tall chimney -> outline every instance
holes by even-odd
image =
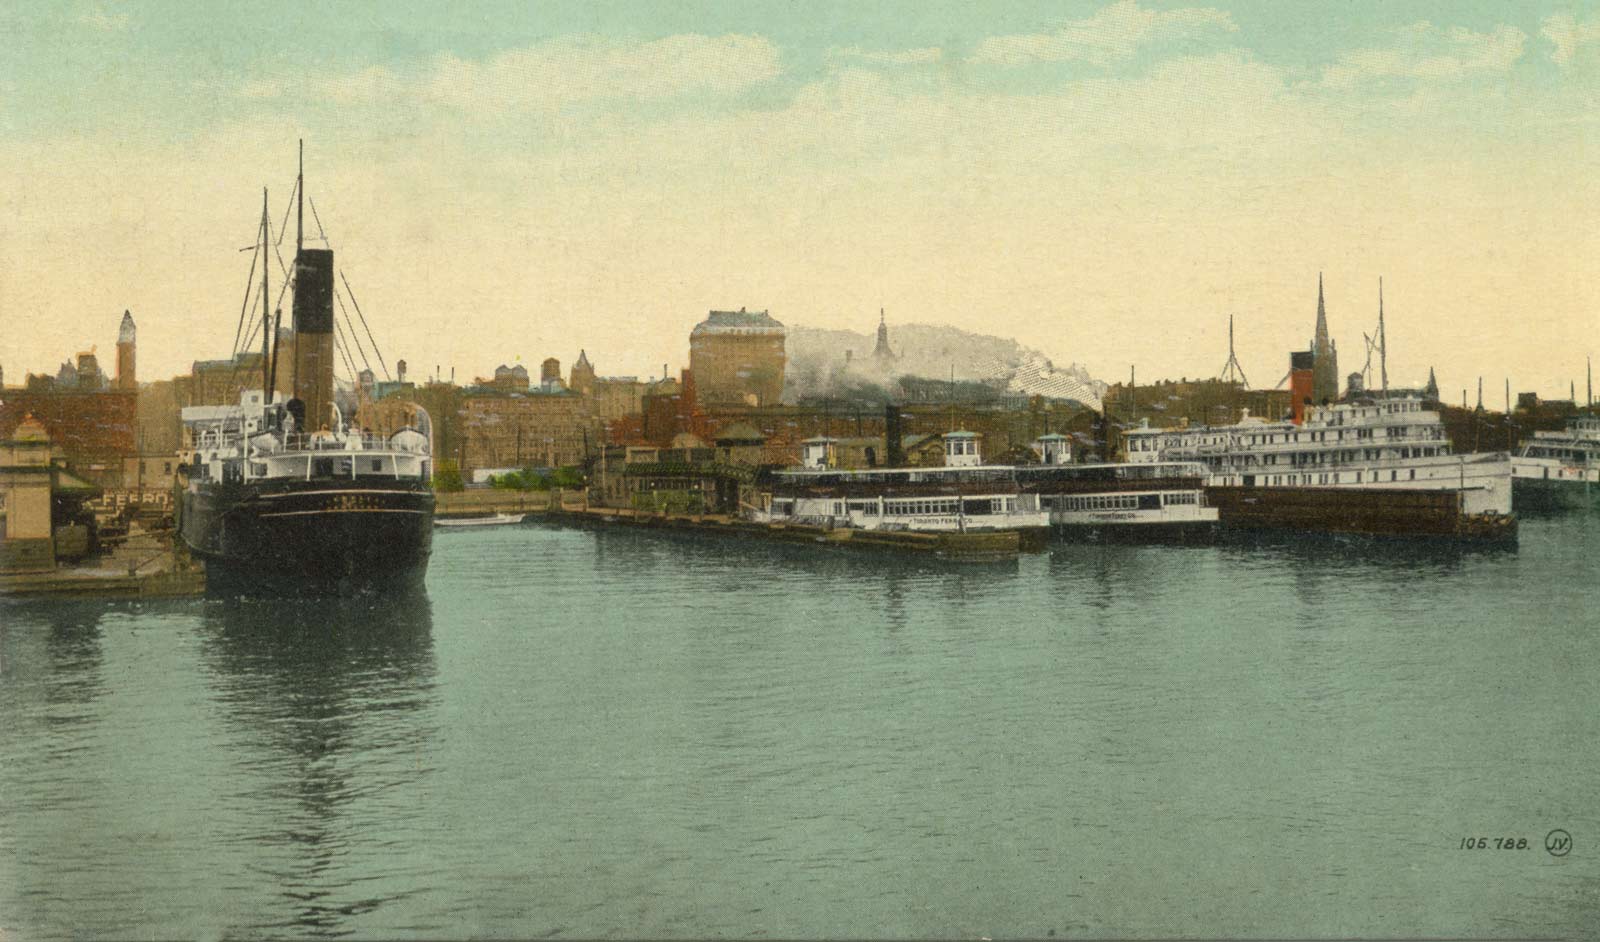
[[[294,396],[304,402],[309,432],[332,424],[334,349],[333,295],[334,280],[333,251],[325,249],[302,249],[296,257],[294,274],[293,329],[295,334],[293,384]]]
[[[137,391],[136,369],[136,327],[129,311],[125,310],[118,333],[115,388],[122,390]]]
[[[1290,388],[1292,417],[1295,424],[1300,424],[1304,421],[1306,404],[1312,401],[1315,393],[1315,368],[1317,360],[1316,350],[1291,352]]]
[[[903,467],[905,463],[902,441],[903,441],[902,418],[899,405],[890,401],[885,407],[885,423],[886,467],[893,468]]]

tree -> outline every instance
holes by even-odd
[[[433,489],[440,492],[455,492],[464,490],[464,483],[458,467],[455,461],[450,459],[441,459],[437,464],[432,483]]]

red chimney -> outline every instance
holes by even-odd
[[[1291,352],[1290,389],[1293,422],[1300,424],[1304,421],[1306,404],[1312,400],[1314,389],[1314,366],[1315,356],[1313,351]]]

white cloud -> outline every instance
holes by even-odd
[[[380,66],[311,81],[308,95],[338,104],[375,103],[406,99],[444,105],[463,111],[499,111],[523,109],[553,109],[577,103],[632,100],[657,101],[694,94],[730,96],[771,80],[782,72],[779,50],[763,36],[731,35],[714,37],[686,33],[646,42],[625,43],[589,36],[560,38],[499,53],[484,60],[463,59],[446,52],[412,75]],[[277,80],[255,80],[238,90],[242,97],[274,98],[288,93]]]
[[[103,7],[95,6],[78,17],[78,23],[103,31],[120,31],[126,29],[129,22],[129,15],[125,12],[109,13]]]
[[[1540,33],[1555,45],[1550,57],[1557,65],[1565,66],[1572,60],[1580,46],[1600,42],[1600,19],[1579,23],[1570,13],[1558,13],[1548,17],[1542,22]]]
[[[1134,0],[1119,0],[1085,19],[1070,21],[1054,32],[989,37],[980,44],[968,60],[973,63],[1018,66],[1035,62],[1082,61],[1102,66],[1131,58],[1141,44],[1219,30],[1234,32],[1238,27],[1227,12],[1209,7],[1181,8],[1165,11],[1144,9]]]
[[[868,50],[858,46],[834,47],[828,50],[828,58],[835,60],[853,60],[886,65],[914,65],[938,63],[943,57],[945,51],[939,47],[926,47],[895,51]]]
[[[1398,30],[1395,43],[1382,47],[1371,47],[1344,53],[1323,71],[1322,85],[1332,88],[1349,88],[1364,81],[1388,78],[1408,78],[1422,80],[1456,79],[1473,74],[1506,72],[1522,56],[1528,36],[1519,29],[1506,25],[1497,26],[1492,32],[1482,33],[1459,27],[1442,29],[1424,21]]]

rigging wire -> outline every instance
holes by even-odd
[[[370,371],[370,362],[360,342],[359,335],[355,332],[353,323],[349,317],[347,308],[337,290],[335,290],[334,297],[344,318],[349,331],[349,336],[354,339],[357,350],[360,354],[363,366]]]
[[[351,302],[355,308],[375,355],[383,369],[386,380],[390,379],[389,370],[361,309],[351,290],[344,272],[340,268],[339,273]],[[318,238],[332,251],[331,241],[327,236],[313,199],[307,198],[318,232]],[[361,346],[352,321],[350,325],[350,334],[355,339],[365,365],[370,370],[370,362]],[[342,298],[339,302],[348,322],[348,311],[344,311]],[[338,298],[338,294],[335,290],[335,297]]]
[[[239,349],[234,355],[232,368],[229,375],[228,388],[234,388],[243,364],[242,356],[254,341],[257,335],[261,323],[252,317],[250,332],[244,341],[244,347]],[[252,306],[252,314],[256,310]]]
[[[350,356],[348,348],[348,343],[344,340],[343,331],[337,320],[334,320],[335,329],[337,341],[336,346],[343,355],[344,361],[349,369],[349,373],[352,383],[358,384],[358,373]]]
[[[280,228],[278,239],[274,244],[275,248],[282,243],[282,241],[286,234],[288,217],[293,207],[295,198],[301,184],[301,180],[298,176],[294,185],[291,189],[291,191]]]
[[[246,300],[241,305],[240,323],[237,329],[232,358],[233,365],[229,375],[228,386],[233,389],[238,380],[240,370],[243,364],[241,356],[254,343],[260,323],[254,317],[257,307],[254,297],[254,275],[257,258],[262,258],[265,264],[265,247],[270,238],[270,219],[264,211],[262,223],[258,228],[258,240],[252,258],[250,276],[247,280]],[[238,338],[246,319],[246,308],[248,308],[250,331],[241,347]],[[263,311],[263,321],[267,316],[267,312]],[[261,303],[265,304],[264,297]],[[263,273],[265,278],[265,267]]]
[[[308,200],[313,213],[313,216],[318,228],[318,237],[331,252],[331,243],[326,234],[315,206],[314,200]]]
[[[341,267],[339,274],[352,304],[355,308],[372,346],[375,354],[380,361],[386,380],[390,379],[389,370],[362,312],[345,275]]]
[[[252,258],[250,273],[247,277],[247,285],[244,299],[241,304],[241,312],[233,346],[234,353],[238,353],[240,336],[243,330],[247,308],[253,311],[252,301],[254,293],[254,276],[256,263],[261,254],[261,247],[258,240]]]

